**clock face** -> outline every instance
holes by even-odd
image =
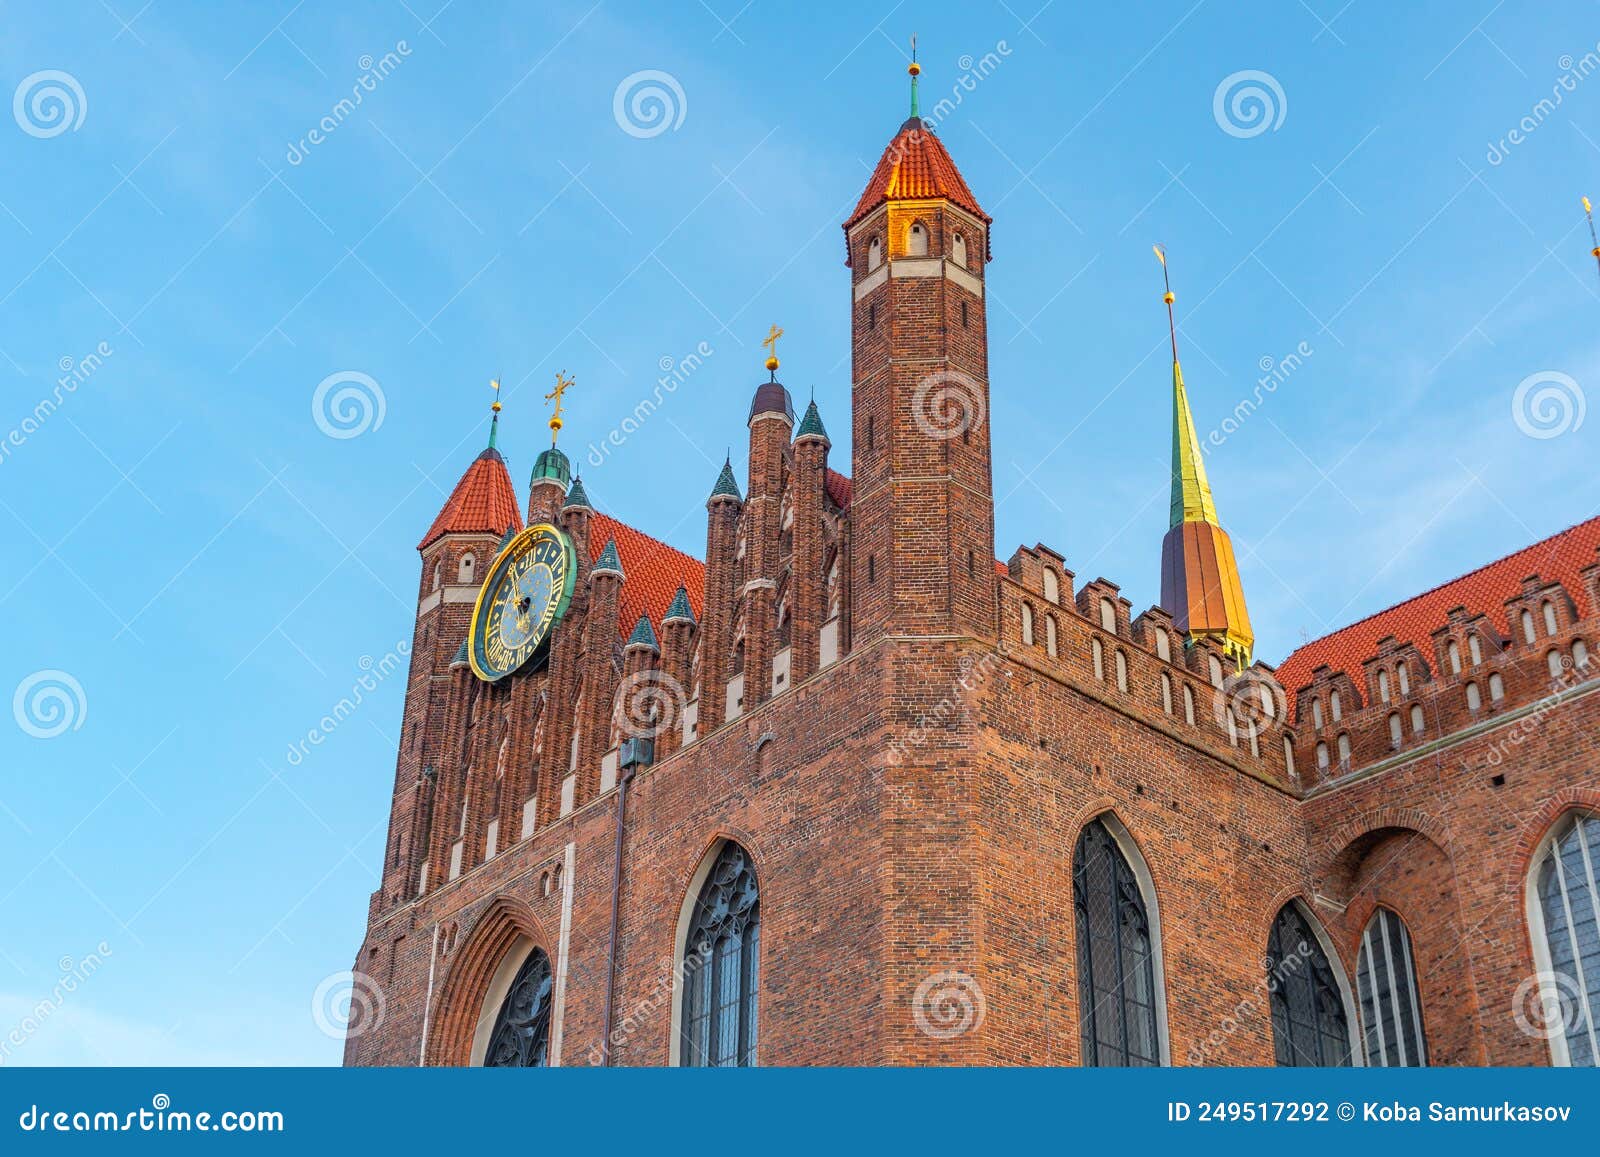
[[[495,560],[480,591],[471,624],[468,649],[471,668],[480,679],[493,683],[518,669],[538,652],[567,608],[577,578],[570,538],[554,526],[544,524],[527,527],[508,543]]]

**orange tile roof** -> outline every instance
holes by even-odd
[[[615,541],[625,577],[619,610],[619,634],[629,635],[641,614],[648,616],[657,628],[679,586],[686,586],[692,610],[698,620],[704,613],[704,563],[610,516],[597,512],[590,523],[588,548],[591,566],[601,553],[609,539]]]
[[[993,221],[981,208],[941,141],[923,121],[913,118],[906,122],[885,150],[852,214],[843,227],[847,231],[885,201],[944,198],[988,223]]]
[[[1449,611],[1459,606],[1474,614],[1485,614],[1504,637],[1511,634],[1504,603],[1520,592],[1522,579],[1537,574],[1543,582],[1560,582],[1576,604],[1581,618],[1595,613],[1598,608],[1590,606],[1579,571],[1596,563],[1600,542],[1600,517],[1593,518],[1298,648],[1279,665],[1275,674],[1290,696],[1292,710],[1294,693],[1311,682],[1313,672],[1323,664],[1360,682],[1362,662],[1376,654],[1380,640],[1392,635],[1398,642],[1414,644],[1433,663],[1432,633],[1447,623]]]
[[[475,459],[460,479],[418,547],[422,550],[446,533],[483,533],[501,536],[511,529],[520,529],[523,524],[516,495],[502,457],[497,450],[488,447]]]

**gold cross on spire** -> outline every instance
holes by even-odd
[[[552,432],[552,447],[556,444],[557,437],[563,425],[561,416],[563,408],[563,396],[566,390],[574,385],[575,379],[565,376],[564,372],[558,372],[556,376],[556,384],[553,390],[545,396],[545,400],[554,402],[553,412],[548,424]]]
[[[775,324],[771,328],[766,338],[760,344],[768,349],[768,357],[766,361],[766,368],[774,374],[779,365],[779,360],[776,354],[776,345],[778,341],[784,334],[784,330]]]

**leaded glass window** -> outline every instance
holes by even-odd
[[[1374,1066],[1420,1066],[1428,1064],[1410,937],[1402,920],[1391,910],[1380,907],[1369,921],[1362,939],[1357,976],[1367,1064]]]
[[[553,995],[552,972],[548,956],[536,946],[519,969],[501,1006],[489,1043],[484,1061],[485,1067],[543,1067],[549,1064],[550,1017]]]
[[[1594,1014],[1600,1006],[1600,924],[1597,920],[1597,898],[1600,894],[1600,817],[1583,813],[1564,821],[1534,867],[1538,907],[1551,966],[1541,999],[1546,1008],[1559,1011],[1546,1025],[1557,1047],[1557,1059],[1575,1066],[1600,1066],[1600,1042]]]
[[[1153,1066],[1161,1064],[1155,971],[1155,946],[1145,900],[1134,872],[1104,821],[1090,822],[1079,838],[1074,855],[1073,889],[1076,923],[1080,1024],[1083,1064],[1095,1066]]]
[[[755,1066],[758,1040],[759,948],[760,920],[759,891],[755,870],[745,850],[730,841],[722,846],[695,903],[684,948],[681,1064],[688,1066]]]
[[[1290,903],[1281,910],[1269,934],[1267,963],[1276,1063],[1280,1066],[1351,1066],[1352,1058],[1347,1012],[1338,979],[1308,919],[1296,904]]]

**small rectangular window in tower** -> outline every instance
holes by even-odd
[[[870,584],[875,582],[875,556],[869,556],[867,563],[867,581]]]
[[[869,415],[867,418],[865,439],[866,447],[869,451],[875,449],[875,421],[873,416]]]
[[[960,305],[960,323],[963,329],[968,327],[968,304],[963,301]]]
[[[869,329],[875,330],[876,326],[876,304],[873,303],[869,305]]]

